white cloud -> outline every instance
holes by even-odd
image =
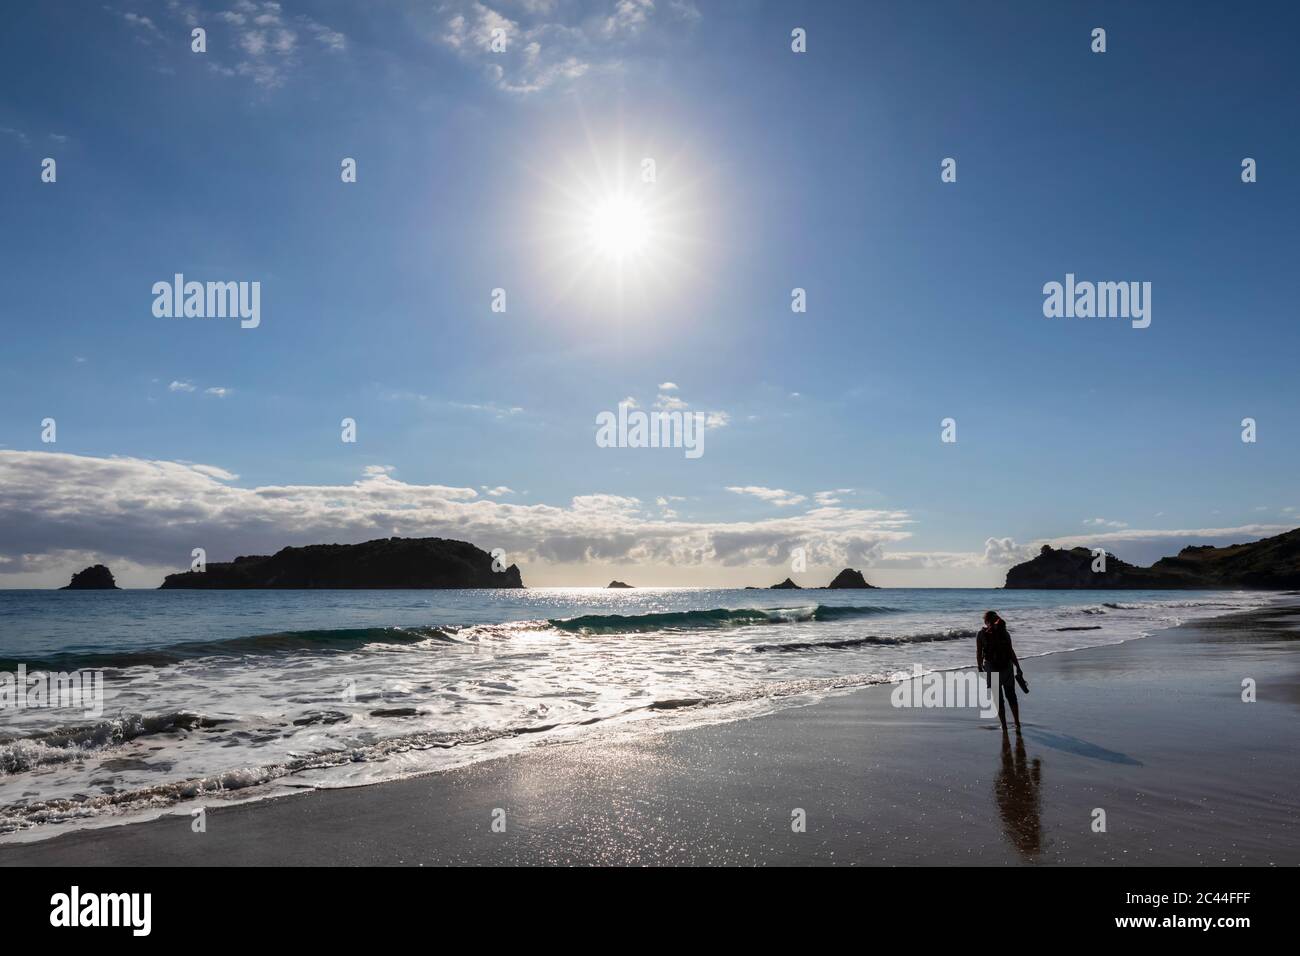
[[[705,428],[719,428],[727,426],[730,421],[730,414],[724,411],[710,411],[705,413]]]
[[[179,462],[179,464],[185,465],[195,472],[222,481],[232,481],[237,480],[239,476],[224,469],[218,467],[188,462]]]
[[[344,34],[303,14],[291,14],[282,3],[271,0],[235,0],[231,8],[204,13],[196,3],[168,0],[172,15],[190,26],[203,26],[209,29],[208,69],[220,75],[245,77],[268,91],[284,85],[292,71],[302,66],[307,52],[298,41],[304,30],[325,53],[341,53],[347,49],[347,39]],[[236,51],[243,56],[232,65],[221,58],[227,51]]]
[[[688,403],[679,397],[665,393],[659,393],[654,404],[655,408],[666,411],[672,411],[685,410],[689,408]]]
[[[210,465],[116,457],[101,458],[60,453],[0,450],[0,558],[10,561],[0,573],[27,572],[40,557],[71,550],[111,563],[119,560],[156,568],[184,569],[192,547],[204,546],[211,560],[227,560],[238,554],[272,553],[285,545],[360,541],[384,536],[441,536],[468,540],[484,548],[502,547],[522,560],[557,564],[614,561],[685,568],[770,566],[788,561],[792,547],[805,547],[811,564],[864,564],[880,556],[885,545],[909,538],[907,512],[830,509],[758,521],[692,522],[651,515],[637,498],[608,494],[579,495],[564,506],[512,504],[480,496],[473,488],[409,484],[372,470],[352,484],[236,487],[234,474]]]
[[[1129,527],[1127,523],[1122,521],[1110,520],[1098,517],[1099,518],[1084,519],[1082,523],[1086,525],[1101,527],[1116,528],[1116,529]]]
[[[659,391],[663,392],[679,390],[679,385],[670,381],[668,382],[660,383],[657,387]]]
[[[183,0],[167,0],[167,5],[170,11],[189,26],[193,27],[199,25],[199,8],[196,3]]]
[[[668,6],[670,10],[676,18],[691,23],[699,21],[703,16],[697,6],[690,0],[669,0]]]
[[[481,486],[481,489],[490,496],[495,497],[502,497],[508,495],[512,495],[516,493],[514,490],[507,486],[502,485],[493,487],[485,486]]]
[[[815,492],[813,497],[816,504],[823,506],[837,505],[841,503],[841,496],[852,494],[856,491],[852,488],[841,488]]]
[[[672,388],[661,386],[652,408],[665,412],[682,412],[695,411],[704,414],[704,427],[709,430],[727,426],[730,422],[730,413],[720,410],[705,410],[693,409],[691,404],[679,395],[670,393],[677,390],[677,385],[671,383],[664,383]],[[636,407],[634,400],[628,399],[624,401],[633,401],[632,407]]]
[[[980,563],[988,565],[1005,565],[1009,566],[1030,559],[1039,549],[1034,546],[1020,546],[1010,537],[990,537],[986,539],[983,555],[979,559]]]
[[[260,56],[266,52],[267,42],[265,31],[252,30],[240,34],[239,45],[248,53],[254,56]]]
[[[109,12],[115,14],[136,31],[136,39],[144,43],[150,43],[163,36],[156,24],[150,17],[130,11],[120,11],[109,7],[105,7]]]
[[[613,10],[604,20],[601,26],[601,34],[608,38],[636,35],[644,28],[650,16],[654,11],[654,0],[616,0]]]
[[[631,47],[655,29],[655,0],[603,0],[597,13],[548,0],[494,0],[496,6],[476,0],[450,0],[439,7],[439,22],[431,37],[468,61],[479,65],[497,89],[514,94],[533,94],[595,72],[620,70]],[[664,23],[663,31],[680,30],[683,21],[692,26],[699,18],[699,10],[685,2],[671,5],[672,23]],[[494,30],[502,31],[507,41],[505,50],[492,50]],[[500,11],[509,8],[514,18]]]
[[[322,24],[307,20],[306,27],[320,44],[329,52],[341,52],[345,50],[347,43],[345,35]]]
[[[169,391],[176,392],[192,392],[196,389],[195,385],[187,381],[173,380],[168,386]]]
[[[660,509],[660,517],[664,519],[677,519],[678,513],[671,505],[672,502],[685,500],[675,496],[658,496],[656,499],[656,504]]]
[[[204,389],[204,394],[210,395],[219,398],[223,398],[231,394],[231,389],[224,387],[219,387],[215,386]]]
[[[806,496],[781,489],[776,489],[759,486],[728,486],[726,490],[736,494],[752,496],[780,507],[792,506],[807,501]]]

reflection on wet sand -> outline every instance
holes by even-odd
[[[1002,740],[1001,765],[994,784],[995,798],[1007,837],[1020,854],[1032,859],[1040,852],[1042,843],[1041,824],[1041,760],[1035,756],[1032,762],[1028,760],[1023,738],[1017,733],[1014,754],[1009,738],[1004,731]]]

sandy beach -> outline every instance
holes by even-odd
[[[888,686],[869,688],[767,716],[631,739],[558,744],[456,770],[390,783],[207,810],[207,832],[193,834],[189,816],[67,834],[43,842],[0,846],[0,865],[125,865],[766,864],[1295,865],[1300,859],[1300,754],[1293,744],[1300,693],[1300,606],[1281,606],[1171,629],[1147,639],[1030,659],[1022,745],[970,709],[895,709]],[[1257,703],[1242,702],[1242,679],[1256,681]],[[794,832],[791,821],[797,809],[806,815],[806,832]],[[1096,809],[1105,810],[1106,832],[1092,831]]]

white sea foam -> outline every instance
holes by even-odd
[[[1267,603],[1269,595],[1240,593],[1014,594],[1010,592],[824,592],[798,605],[766,593],[691,591],[555,596],[482,597],[373,599],[364,616],[355,606],[336,629],[294,630],[300,620],[315,627],[323,621],[313,605],[276,604],[273,634],[258,639],[251,623],[212,622],[217,637],[187,644],[128,647],[117,637],[82,651],[107,669],[105,719],[88,723],[65,711],[8,712],[0,725],[0,830],[17,839],[47,835],[72,825],[115,823],[215,799],[250,799],[303,787],[360,785],[456,766],[541,743],[603,732],[633,732],[748,716],[891,678],[917,664],[928,670],[971,665],[980,609],[991,599],[1004,611],[1021,657],[1126,641],[1181,622]],[[227,594],[216,607],[249,609]],[[480,620],[531,611],[526,620]],[[373,620],[393,614],[408,616],[392,623]],[[0,642],[0,657],[12,659],[13,650]],[[447,616],[480,617],[455,625]],[[332,595],[297,600],[337,601]]]

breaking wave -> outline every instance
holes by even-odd
[[[584,634],[624,634],[665,631],[708,630],[758,625],[809,622],[822,622],[894,613],[898,609],[879,606],[841,607],[819,605],[785,608],[764,608],[718,609],[652,613],[633,615],[587,615],[566,619],[550,620],[550,625],[562,631]]]
[[[835,640],[829,640],[805,642],[791,642],[755,645],[753,649],[756,653],[847,649],[871,645],[880,646],[891,646],[975,638],[979,632],[967,629],[952,629],[944,631],[885,637],[873,636]]]

